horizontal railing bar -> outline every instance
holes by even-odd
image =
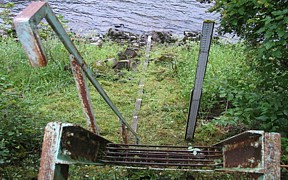
[[[107,145],[110,147],[117,147],[121,146],[136,147],[148,147],[163,148],[187,148],[187,150],[189,146],[181,146],[165,145],[154,145],[140,144],[136,145],[138,144],[117,144],[111,143]],[[222,147],[218,147],[204,146],[193,146],[193,148],[214,149],[222,149]]]
[[[135,152],[106,152],[106,155],[116,155],[121,156],[119,155],[126,156],[148,156],[153,157],[151,156],[158,157],[182,157],[203,158],[221,158],[224,156],[222,154],[216,155],[203,155],[199,154],[195,155],[186,153],[185,154],[181,153],[164,153],[153,153]]]
[[[112,147],[126,146],[130,147],[128,146],[135,147],[148,147],[163,148],[187,148],[190,146],[182,146],[166,145],[156,145],[140,144],[120,144],[110,143],[108,144],[107,145],[107,146]],[[221,149],[221,147],[217,147],[205,146],[193,146],[193,148],[206,148],[217,149]]]
[[[132,152],[135,151],[146,151],[144,152],[148,151],[155,152],[153,151],[158,152],[177,152],[182,153],[180,152],[189,153],[193,153],[193,149],[192,151],[186,150],[173,150],[165,149],[167,150],[159,149],[152,149],[136,148],[125,148],[111,147],[107,147],[107,150],[111,151],[120,150]],[[209,151],[205,150],[203,151],[199,150],[201,151],[197,151],[197,153],[222,153],[222,151]]]
[[[142,158],[132,157],[124,157],[110,156],[106,156],[105,158],[106,160],[109,159],[127,160],[144,161],[157,161],[174,162],[206,162],[208,163],[213,162],[214,164],[214,160],[204,159],[187,159],[181,158],[183,159],[177,158],[153,158],[149,157],[145,158],[141,157]]]
[[[182,166],[199,167],[212,167],[223,166],[223,164],[222,163],[214,164],[188,164],[172,163],[163,163],[147,162],[136,162],[120,161],[114,161],[102,160],[103,163],[106,163],[120,165],[120,164],[127,165],[142,165],[140,166],[146,165],[153,166],[151,165],[160,166]]]

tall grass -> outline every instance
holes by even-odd
[[[43,68],[31,68],[25,54],[18,42],[11,38],[0,41],[0,109],[1,123],[5,125],[0,127],[1,142],[0,147],[1,162],[0,171],[3,177],[17,179],[35,177],[37,174],[43,133],[43,129],[48,122],[53,121],[69,122],[86,127],[85,121],[75,85],[71,72],[66,70],[69,65],[69,55],[57,39],[49,39],[44,44],[48,57],[48,66]],[[146,72],[142,72],[141,63],[136,71],[122,71],[121,76],[117,75],[112,69],[101,70],[95,65],[97,61],[103,61],[108,58],[117,58],[117,53],[124,50],[126,46],[122,46],[108,41],[103,44],[102,48],[80,41],[75,41],[76,45],[84,58],[96,74],[100,73],[99,81],[111,99],[126,119],[131,122],[134,105],[137,95],[139,79],[143,76],[145,82],[142,106],[140,112],[139,128],[138,132],[143,144],[165,144],[184,145],[188,143],[184,140],[190,92],[193,87],[199,48],[199,44],[194,42],[184,45],[154,45],[151,51],[149,66]],[[249,69],[244,58],[245,53],[242,45],[225,45],[216,43],[212,45],[205,80],[202,97],[200,119],[196,128],[195,145],[212,144],[224,137],[225,129],[221,128],[210,121],[211,117],[222,117],[225,111],[232,106],[231,101],[240,91],[253,90],[254,86],[253,82],[257,80],[257,75]],[[101,129],[100,135],[114,142],[121,142],[118,119],[93,87],[89,85],[97,122]],[[88,178],[105,178],[109,179],[147,176],[147,172],[129,171],[112,168],[96,168],[92,166],[73,166],[71,170],[71,179]],[[166,177],[177,178],[185,177],[180,173],[168,173]],[[161,178],[164,174],[153,172],[155,178]],[[223,120],[216,121],[224,124],[227,122]],[[143,61],[145,57],[141,56],[139,60]],[[143,54],[143,48],[138,54]],[[112,178],[108,173],[113,174]]]

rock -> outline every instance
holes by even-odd
[[[120,60],[121,61],[118,61],[117,65],[113,68],[117,70],[125,69],[130,70],[132,60]]]
[[[133,58],[137,56],[137,54],[136,50],[131,48],[127,48],[124,53],[125,56],[129,58]]]
[[[200,34],[196,32],[192,32],[184,31],[184,35],[183,42],[190,41],[199,41],[200,39]]]
[[[96,46],[97,46],[101,48],[103,43],[103,39],[100,37],[96,38],[98,39],[93,39],[94,42],[89,43]]]
[[[117,53],[118,57],[119,60],[123,60],[127,59],[127,58],[123,52],[119,52]]]
[[[203,3],[210,3],[214,0],[197,0],[198,2]]]
[[[133,61],[130,66],[130,67],[133,71],[137,71],[138,70],[137,67],[140,63],[140,60],[135,60],[137,61]]]
[[[96,61],[93,65],[92,63],[92,68],[95,69],[96,69],[100,72],[104,72],[108,70],[109,69],[114,68],[117,64],[118,63],[116,59],[115,58],[111,58],[109,59]]]
[[[126,26],[123,24],[118,24],[113,27],[117,28],[124,28]]]
[[[107,65],[110,67],[114,68],[117,64],[119,62],[114,58],[109,58],[111,59],[107,59],[104,61],[106,64]]]
[[[158,61],[163,62],[172,62],[174,59],[173,55],[167,54],[163,54],[165,55],[161,55],[159,59],[158,57]]]
[[[141,40],[142,42],[145,41],[146,43],[148,36],[152,36],[152,41],[154,41],[160,43],[172,43],[176,42],[176,39],[173,38],[171,32],[161,31],[163,32],[157,31],[151,31],[147,33],[146,33],[141,36]]]
[[[130,32],[121,30],[124,28],[119,29],[117,28],[111,28],[107,31],[109,32],[105,35],[107,36],[111,39],[119,43],[126,42],[124,41],[133,42],[137,42],[138,40],[138,36]],[[117,25],[116,27],[118,27]]]
[[[118,52],[118,59],[120,60],[124,60],[133,58],[137,56],[137,52],[135,52],[139,49],[137,48],[133,48],[127,47],[129,48],[126,48],[124,52]]]

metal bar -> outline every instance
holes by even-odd
[[[213,173],[214,171],[214,169],[197,169],[185,168],[185,169],[181,167],[182,168],[175,167],[177,168],[169,167],[153,167],[145,166],[141,167],[126,166],[125,169],[132,169],[143,170],[148,171],[146,170],[162,171],[169,171],[186,172],[194,172],[209,173]],[[121,166],[118,167],[121,168]]]
[[[202,155],[200,154],[194,155],[191,153],[161,153],[153,152],[155,153],[139,152],[108,152],[110,151],[106,152],[106,155],[110,155],[125,156],[141,156],[158,157],[174,157],[197,158],[218,158],[216,159],[224,157],[223,156],[222,154],[216,155]]]
[[[211,163],[215,163],[214,160],[204,159],[192,159],[176,158],[158,158],[144,157],[146,158],[142,157],[143,158],[135,157],[127,157],[111,156],[106,156],[105,159],[106,160],[110,159],[112,162],[112,159],[123,160],[130,161],[128,160],[143,161],[157,161],[174,162],[192,162]]]
[[[47,59],[40,39],[36,29],[35,28],[34,24],[38,24],[41,21],[42,17],[46,16],[47,3],[43,2],[32,2],[25,10],[14,19],[14,21],[16,32],[21,43],[28,57],[29,57],[30,63],[33,67],[39,67],[46,66],[47,64]]]
[[[150,151],[161,152],[170,152],[185,153],[191,153],[191,151],[187,150],[173,150],[165,149],[167,150],[159,149],[152,149],[136,148],[123,148],[111,147],[107,147],[107,150],[112,151],[117,151],[122,150],[131,152],[136,151],[147,151],[152,152]],[[222,153],[222,151],[211,151],[210,151],[201,150],[197,152],[201,153]]]
[[[69,53],[73,55],[84,72],[93,85],[105,101],[119,118],[132,133],[136,139],[136,143],[138,144],[140,140],[138,134],[134,131],[121,114],[117,108],[110,99],[102,87],[97,80],[93,77],[93,73],[91,69],[87,65],[83,59],[63,27],[50,7],[47,2],[33,2],[17,16],[15,17],[14,22],[17,34],[30,60],[31,66],[46,66],[47,62],[43,47],[39,38],[36,27],[39,22],[44,18],[46,19],[49,24],[56,33],[62,42]]]
[[[123,121],[119,121],[120,125],[120,129],[122,137],[122,139],[124,144],[128,144],[128,139],[126,127],[122,122]]]
[[[280,180],[281,178],[281,169],[280,165],[281,159],[281,137],[279,133],[265,133],[264,138],[264,159],[263,157],[264,163],[264,167],[265,171],[264,175],[264,179],[271,179]]]
[[[186,130],[185,139],[188,140],[192,140],[194,136],[197,117],[199,109],[200,100],[202,92],[202,87],[203,85],[207,62],[208,62],[208,58],[211,42],[214,26],[214,22],[204,22],[203,25],[202,30],[202,34],[200,44],[200,48],[198,60],[198,64],[194,85],[194,90],[192,91],[190,104],[188,117]]]
[[[132,144],[117,144],[111,143],[113,144],[108,144],[108,146],[115,147],[123,146],[136,147],[148,147],[163,148],[184,148],[188,149],[189,146],[181,146],[165,145],[155,145],[139,144],[140,145]],[[213,146],[215,147],[207,146],[193,146],[193,148],[201,148],[205,149],[203,148],[214,149],[222,149],[222,147]]]
[[[93,133],[98,134],[99,131],[97,130],[99,129],[96,123],[95,114],[93,109],[90,95],[87,83],[85,79],[86,78],[81,68],[78,64],[73,55],[70,55],[70,62],[73,74],[77,89],[78,89],[78,93],[82,106],[83,112],[85,116],[88,127]]]
[[[113,161],[103,160],[103,163],[106,163],[120,165],[131,165],[146,166],[144,165],[153,166],[166,166],[164,167],[173,166],[179,166],[184,167],[182,166],[199,167],[221,167],[222,165],[221,163],[215,164],[195,164],[173,163],[165,163],[149,162],[136,162],[120,161]]]
[[[219,171],[233,173],[237,172],[240,173],[247,173],[254,179],[280,179],[280,168],[281,146],[281,137],[279,133],[264,133],[264,131],[256,131],[250,130],[237,135],[222,141],[214,145],[223,147],[223,168],[216,171]]]

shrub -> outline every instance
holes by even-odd
[[[219,13],[221,18],[219,32],[223,34],[226,33],[233,33],[245,40],[247,47],[247,55],[246,62],[250,65],[251,71],[254,71],[258,79],[252,83],[248,81],[242,85],[243,89],[248,86],[253,86],[253,89],[242,91],[236,90],[231,101],[233,108],[230,109],[221,117],[223,121],[226,120],[242,122],[246,124],[251,128],[277,132],[281,133],[282,137],[282,162],[287,164],[288,160],[287,155],[288,151],[287,146],[288,130],[288,107],[287,103],[288,97],[288,43],[288,5],[287,0],[217,0],[214,6],[209,12],[215,11]]]

